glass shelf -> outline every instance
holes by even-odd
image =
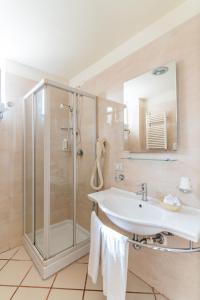
[[[120,159],[132,160],[136,160],[151,161],[160,161],[169,162],[173,162],[177,161],[177,159],[168,157],[164,158],[148,157],[138,157],[126,156],[128,157],[123,157]]]

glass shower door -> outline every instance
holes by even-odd
[[[88,201],[87,194],[91,192],[90,183],[90,178],[95,158],[96,125],[96,100],[85,96],[80,96],[78,91],[67,91],[65,88],[57,87],[53,84],[44,84],[31,94],[31,96],[26,98],[25,105],[25,207],[24,225],[26,237],[39,252],[45,260],[58,254],[66,250],[72,251],[73,247],[79,245],[78,247],[85,246],[89,239],[89,234],[91,207],[91,203]]]
[[[90,220],[92,205],[91,201],[89,201],[87,195],[93,191],[90,185],[90,180],[95,159],[96,129],[96,100],[85,96],[77,96],[76,109],[77,109],[76,126],[76,149],[77,153],[76,164],[76,179],[77,183],[76,202],[76,244],[81,243],[86,241],[89,239],[90,225]]]
[[[32,243],[34,242],[34,226],[33,222],[34,220],[34,209],[33,205],[34,197],[34,190],[33,173],[34,169],[33,164],[33,117],[32,119],[33,107],[32,96],[31,94],[26,100],[24,104],[24,121],[25,125],[24,138],[24,149],[25,147],[24,156],[24,197],[25,201],[24,210],[24,231],[27,236]]]
[[[45,100],[44,87],[34,94],[34,99],[34,157],[34,243],[39,252],[44,256],[45,255],[44,242],[44,142],[45,136],[44,138],[45,132]]]
[[[49,105],[50,142],[50,215],[49,238],[49,255],[50,257],[71,247],[74,245],[74,186],[73,175],[74,177],[73,168],[73,153],[74,149],[73,144],[73,104],[74,98],[73,94],[64,90],[48,86],[47,89],[47,97]]]

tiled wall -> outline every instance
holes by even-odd
[[[6,101],[13,101],[15,105],[4,115],[4,119],[0,121],[0,250],[21,244],[23,221],[23,146],[23,113],[22,96],[30,89],[34,86],[35,82],[9,73],[6,73]]]
[[[200,36],[199,32],[200,24],[200,16],[198,16],[136,52],[85,83],[82,88],[97,95],[104,100],[99,99],[99,132],[100,136],[104,136],[109,140],[104,172],[105,184],[105,188],[112,185],[132,191],[136,190],[136,185],[142,182],[147,182],[149,190],[149,194],[158,197],[162,197],[166,194],[173,193],[179,196],[183,202],[189,205],[200,207],[200,141],[199,137],[200,129],[200,120],[199,116],[200,108],[200,55]],[[119,123],[114,121],[111,127],[106,122],[106,108],[112,104],[104,99],[108,99],[120,102],[123,94],[122,92],[123,82],[133,78],[157,66],[167,63],[172,61],[177,61],[178,91],[178,103],[179,131],[178,136],[179,148],[176,155],[177,162],[132,161],[124,160],[124,165],[125,181],[117,184],[114,180],[113,163],[119,161],[122,153],[121,132],[119,127]],[[199,254],[163,254],[150,251],[135,251],[131,248],[130,255],[130,268],[145,280],[172,300],[200,300],[200,261]],[[185,195],[179,192],[177,188],[180,176],[187,176],[191,177],[193,186],[193,193]],[[177,239],[173,243],[177,246],[183,244],[183,241]]]
[[[0,121],[0,228],[0,251],[9,248],[14,247],[21,244],[23,232],[23,125],[23,96],[37,83],[35,82],[7,72],[6,77],[6,100],[14,102],[14,106],[7,111],[3,120]],[[51,225],[73,217],[73,146],[70,152],[63,151],[62,146],[63,139],[67,136],[66,130],[60,129],[68,126],[67,121],[70,117],[69,112],[60,109],[60,103],[72,104],[69,94],[61,90],[48,87],[51,115],[51,179]],[[77,136],[77,149],[82,148],[84,153],[82,157],[77,156],[78,191],[77,198],[77,223],[89,230],[89,224],[91,207],[91,203],[88,202],[87,195],[91,190],[90,185],[90,178],[93,166],[95,153],[95,125],[96,119],[95,102],[89,98],[85,97],[80,99],[79,103],[78,112],[79,116],[78,125],[81,135],[81,141]],[[41,228],[43,223],[43,191],[42,187],[43,169],[43,159],[42,134],[39,138],[36,149],[37,159],[36,163],[38,172],[36,178],[37,183],[36,204],[36,228]],[[37,129],[39,133],[43,130],[43,120],[39,111],[39,120],[37,123]],[[31,225],[31,209],[32,205],[27,206],[27,225]],[[28,147],[31,151],[31,137],[29,136]],[[30,227],[26,229],[30,231]]]

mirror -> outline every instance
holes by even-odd
[[[158,67],[140,76],[125,82],[123,87],[124,101],[124,150],[135,153],[141,153],[148,152],[146,153],[173,151],[177,150],[177,103],[176,80],[176,64],[174,62]]]

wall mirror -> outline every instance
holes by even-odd
[[[123,88],[124,110],[124,150],[134,153],[157,152],[161,153],[169,151],[173,151],[177,150],[177,100],[176,77],[176,62],[171,62],[171,63],[157,67],[150,71],[142,75],[128,81],[124,82]]]

